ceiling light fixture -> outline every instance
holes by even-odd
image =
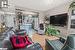
[[[8,4],[6,0],[3,0],[1,3],[1,8],[7,8],[8,6]]]

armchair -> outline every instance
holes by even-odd
[[[50,40],[46,39],[46,50],[75,50],[75,34],[70,34],[67,38],[67,40],[66,40],[62,38],[55,40]],[[65,42],[66,42],[66,43],[65,44]]]

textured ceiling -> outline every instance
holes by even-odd
[[[13,4],[19,6],[26,8],[32,9],[36,10],[45,11],[49,9],[51,9],[62,4],[68,3],[73,0],[12,0]]]

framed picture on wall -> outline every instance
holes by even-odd
[[[75,10],[72,10],[72,15],[75,15]]]

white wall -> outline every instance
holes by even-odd
[[[39,24],[42,23],[44,23],[44,19],[45,15],[43,12],[39,12]]]
[[[11,14],[5,16],[5,18],[6,26],[10,27],[14,27],[14,19],[15,15],[9,15]]]
[[[0,13],[0,23],[2,23],[2,17]]]
[[[54,15],[66,13],[68,13],[69,4],[70,4],[69,2],[68,4],[64,4],[54,8],[49,10],[45,12],[46,14],[45,15],[49,16]]]
[[[9,4],[8,9],[8,11],[11,12],[15,13],[15,7],[14,3],[10,0],[8,0],[8,6]]]
[[[66,3],[66,4],[61,5],[52,9],[49,10],[45,12],[47,14],[44,14],[48,17],[53,16],[51,15],[56,15],[66,13],[69,13],[69,7],[70,3]],[[68,19],[68,23],[66,29],[67,30],[65,30],[63,28],[63,32],[61,32],[65,34],[64,31],[67,31],[65,32],[68,33],[67,29],[68,31],[69,29],[67,28],[70,28],[70,16]],[[69,15],[70,14],[68,14],[68,15]],[[59,28],[59,30],[60,30],[60,29]]]

